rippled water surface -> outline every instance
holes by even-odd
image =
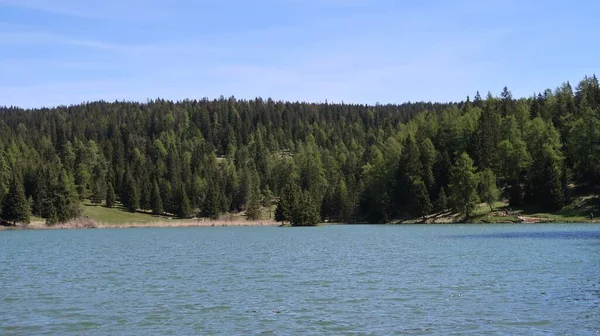
[[[436,226],[328,226],[313,228],[244,227],[39,231],[0,231],[0,335],[64,334],[83,335],[149,335],[162,334],[185,335],[298,335],[488,334],[525,335],[547,334],[600,335],[600,225],[440,225]]]

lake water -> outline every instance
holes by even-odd
[[[327,226],[311,228],[246,227],[24,231],[0,231],[0,334],[5,335],[152,335],[161,334],[184,335],[387,335],[468,334],[545,335],[549,334],[600,335],[600,225],[425,225],[403,226]]]

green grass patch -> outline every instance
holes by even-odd
[[[117,225],[122,224],[141,223],[172,222],[182,221],[182,219],[168,216],[156,216],[150,213],[152,212],[140,211],[133,213],[128,211],[120,205],[118,205],[113,208],[109,208],[99,205],[93,205],[90,201],[86,200],[82,204],[83,211],[82,215],[100,223]],[[241,213],[231,214],[227,213],[222,215],[220,219],[232,221],[246,222],[246,216]],[[273,217],[275,208],[273,205],[270,209],[263,207],[261,210],[261,220],[266,220]]]
[[[97,222],[108,224],[144,223],[160,222],[177,221],[177,219],[171,219],[170,217],[162,216],[155,216],[149,213],[141,212],[131,213],[120,207],[108,208],[98,205],[93,205],[88,202],[84,202],[82,207],[83,209],[83,215]]]

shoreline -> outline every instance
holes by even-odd
[[[246,221],[222,220],[191,220],[171,222],[162,221],[135,223],[121,223],[115,224],[100,222],[85,218],[80,218],[65,223],[61,223],[54,225],[47,225],[43,222],[34,222],[29,224],[12,226],[0,226],[0,231],[5,230],[50,230],[73,229],[114,229],[137,228],[165,228],[178,227],[182,228],[187,227],[268,227],[279,226],[280,223],[268,220]]]
[[[90,221],[74,223],[65,223],[49,226],[42,222],[36,222],[25,225],[9,226],[0,226],[0,231],[27,230],[73,230],[96,229],[120,229],[143,228],[174,228],[213,227],[287,227],[278,222],[266,221],[253,221],[247,222],[214,220],[216,221],[186,221],[170,223],[166,222],[134,223],[113,224]],[[395,226],[408,225],[466,225],[521,224],[533,225],[538,224],[598,224],[598,221],[559,221],[549,220],[547,221],[526,221],[522,222],[506,221],[475,222],[395,222],[374,224],[372,223],[321,223],[316,226],[341,225],[391,225]]]

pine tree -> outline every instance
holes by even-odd
[[[423,165],[421,161],[421,157],[420,150],[413,136],[409,136],[404,142],[404,145],[398,161],[398,167],[395,179],[395,204],[397,208],[401,209],[409,205],[411,197],[409,187],[411,183],[411,180],[419,178],[423,175]]]
[[[450,179],[451,184],[449,186],[451,193],[452,204],[455,210],[469,218],[476,207],[479,201],[477,190],[478,181],[475,167],[473,166],[473,162],[467,153],[462,153],[456,160],[455,164],[452,168]]]
[[[107,193],[103,189],[102,184],[103,183],[94,181],[92,184],[92,188],[90,197],[92,204],[96,205],[101,204]]]
[[[133,180],[131,180],[131,184],[128,186],[129,192],[129,196],[127,208],[130,212],[136,212],[139,207],[139,201],[140,197],[138,189]]]
[[[29,223],[30,217],[30,206],[26,198],[22,181],[19,177],[13,176],[8,192],[4,198],[2,205],[2,217],[5,221],[12,222],[14,226],[18,222]]]
[[[96,164],[92,170],[92,174],[93,180],[90,182],[91,186],[91,193],[90,197],[93,204],[101,204],[107,195],[106,186],[106,178],[104,170],[100,164]]]
[[[496,177],[492,170],[488,168],[483,171],[479,173],[479,195],[482,201],[488,204],[488,205],[493,212],[493,206],[495,202],[499,199],[499,192],[496,183]]]
[[[526,195],[529,203],[538,205],[549,210],[558,210],[564,206],[563,173],[563,159],[552,146],[548,144],[544,144],[539,156],[535,157],[528,179],[528,183]]]
[[[298,205],[299,200],[300,196],[300,192],[299,188],[293,181],[289,181],[284,188],[282,194],[279,198],[277,203],[277,207],[275,213],[275,220],[283,223],[292,221],[293,214]]]
[[[154,179],[151,199],[151,203],[152,213],[157,216],[163,214],[164,212],[163,204],[162,200],[159,186],[157,181],[155,180]]]
[[[81,215],[81,210],[77,188],[73,181],[72,176],[71,178],[63,168],[59,177],[57,185],[55,186],[53,202],[56,213],[56,218],[58,222],[64,222]]]
[[[142,180],[140,187],[141,188],[140,193],[140,208],[143,209],[152,209],[152,199],[151,201],[153,185],[152,179],[151,179],[147,177],[143,177]]]
[[[497,146],[500,140],[500,134],[501,114],[497,107],[497,101],[488,93],[488,97],[483,106],[482,112],[477,129],[474,135],[475,157],[480,168],[493,168],[497,165],[496,158]]]
[[[277,200],[274,216],[275,221],[279,222],[284,223],[289,220],[290,217],[289,212],[289,208],[288,210],[287,205],[284,201],[282,197]]]
[[[411,202],[411,211],[412,215],[424,218],[427,215],[432,212],[432,207],[427,189],[424,182],[420,179],[415,179],[417,180],[413,180],[410,186]]]
[[[338,213],[338,217],[342,223],[346,223],[349,221],[350,213],[350,201],[346,184],[343,179],[340,179],[338,188],[337,189],[336,202]]]
[[[261,215],[261,209],[258,195],[256,193],[252,193],[249,197],[248,206],[247,204],[246,210],[246,214],[247,220],[256,220],[260,219]]]
[[[121,201],[126,209],[131,212],[136,212],[139,207],[139,203],[140,197],[138,188],[134,179],[129,173],[126,173],[124,180],[124,185],[122,190]]]
[[[182,185],[178,188],[177,195],[177,209],[176,213],[179,218],[188,218],[191,216],[192,212],[190,202],[185,189]]]
[[[206,197],[203,208],[203,214],[208,217],[212,219],[218,219],[221,212],[221,205],[222,201],[220,196],[220,192],[214,184],[209,184]]]
[[[299,198],[298,201],[294,203],[291,213],[290,224],[293,226],[316,226],[320,220],[318,203],[314,201],[310,192],[308,191],[302,191],[298,194]]]
[[[443,187],[439,189],[441,190],[440,191],[437,199],[436,206],[436,210],[440,212],[444,211],[447,209],[448,205],[447,197],[445,191]]]
[[[111,208],[115,206],[116,201],[116,197],[113,185],[111,185],[113,184],[109,182],[107,183],[106,194],[106,207]]]

